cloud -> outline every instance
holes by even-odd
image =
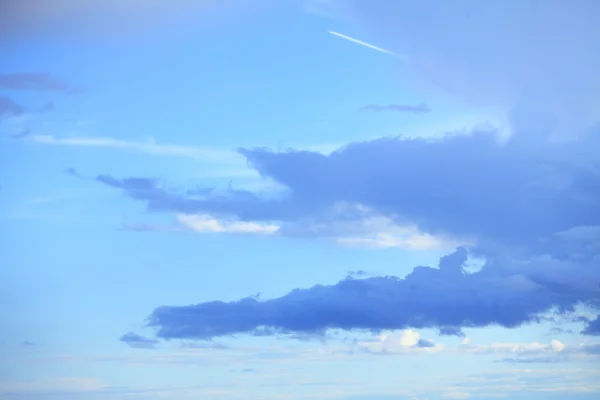
[[[9,382],[0,386],[0,394],[10,397],[22,395],[30,396],[35,395],[41,395],[54,394],[54,392],[71,395],[76,394],[80,395],[85,393],[97,391],[108,388],[107,384],[95,378],[77,377],[53,377],[38,380],[31,382]]]
[[[421,335],[417,332],[409,329],[390,334],[383,334],[379,336],[377,341],[363,342],[358,343],[359,347],[372,353],[395,354],[413,354],[436,353],[440,352],[444,350],[444,346],[436,343],[430,340],[421,339]]]
[[[362,206],[338,204],[323,210],[319,218],[309,217],[297,220],[289,220],[294,215],[288,215],[287,203],[272,197],[268,199],[254,192],[230,188],[220,192],[214,188],[198,188],[186,190],[184,194],[169,192],[162,188],[158,180],[146,178],[131,178],[117,179],[107,175],[99,175],[96,180],[108,186],[124,190],[133,199],[148,201],[151,209],[162,211],[176,211],[177,218],[183,227],[198,232],[211,232],[261,234],[275,234],[294,237],[317,237],[330,239],[342,246],[376,248],[401,248],[415,250],[450,250],[460,245],[470,244],[469,240],[456,240],[442,236],[435,236],[422,232],[412,225],[400,226],[390,218],[381,216]],[[229,202],[237,204],[242,207],[255,202],[256,210],[266,217],[269,212],[277,212],[269,216],[269,221],[258,220],[246,221],[231,208]],[[269,210],[261,211],[262,205],[270,204]],[[160,230],[146,227],[138,230]]]
[[[507,143],[499,143],[494,131],[477,131],[469,135],[451,135],[437,140],[388,138],[352,143],[328,155],[307,151],[274,152],[263,148],[240,150],[251,166],[262,176],[270,179],[287,188],[287,192],[278,198],[264,198],[250,192],[233,192],[226,196],[211,196],[200,199],[165,191],[149,190],[131,196],[147,203],[151,210],[218,215],[250,222],[283,221],[281,231],[290,234],[337,236],[326,232],[333,226],[372,226],[374,222],[396,226],[412,227],[420,233],[458,239],[458,243],[469,244],[474,240],[481,251],[491,251],[500,245],[543,250],[556,253],[560,246],[550,245],[552,241],[567,242],[558,233],[581,226],[600,226],[600,205],[595,194],[600,186],[600,161],[592,149],[600,145],[600,137],[595,130],[580,141],[559,144],[551,142],[531,143],[514,138]],[[362,234],[372,238],[386,231],[360,230],[351,235],[360,239]],[[112,185],[128,192],[136,189]],[[352,205],[339,211],[339,204]],[[379,236],[379,242],[385,242],[388,236]],[[570,241],[582,240],[571,236]]]
[[[84,179],[78,172],[75,168],[71,167],[69,167],[62,171],[62,172],[73,177],[80,179]]]
[[[428,105],[424,103],[417,105],[394,104],[386,105],[370,105],[364,106],[359,110],[366,111],[388,111],[405,112],[418,114],[427,113],[431,111]]]
[[[227,346],[219,343],[207,342],[190,341],[186,341],[181,344],[181,348],[188,349],[209,349],[226,350],[231,348]]]
[[[273,335],[280,334],[320,334],[329,329],[381,331],[412,328],[475,327],[498,325],[511,328],[539,320],[538,314],[555,306],[567,311],[579,303],[597,298],[598,292],[588,292],[558,285],[554,282],[537,280],[535,273],[528,274],[528,266],[524,265],[516,272],[501,266],[489,264],[473,274],[464,274],[463,269],[468,253],[461,248],[452,254],[441,258],[438,268],[417,267],[403,279],[391,276],[362,279],[347,278],[333,285],[319,285],[306,289],[296,289],[279,298],[261,300],[251,297],[229,302],[214,301],[187,306],[162,306],[155,309],[148,319],[148,325],[156,329],[156,337],[166,339],[204,339],[241,334]]]
[[[455,135],[434,141],[422,139],[407,140],[388,138],[350,144],[328,156],[302,151],[277,153],[264,149],[241,150],[251,165],[262,175],[270,178],[289,188],[292,194],[287,206],[291,208],[300,203],[320,206],[337,201],[362,204],[397,220],[411,222],[427,232],[474,236],[502,243],[532,242],[541,237],[578,226],[600,225],[600,204],[594,200],[595,186],[600,184],[595,171],[599,168],[598,157],[583,148],[599,143],[597,133],[581,141],[568,144],[536,143],[535,148],[516,139],[504,145],[500,144],[492,132],[475,132],[469,136]]]
[[[263,224],[251,222],[229,221],[221,221],[208,215],[194,215],[178,214],[177,218],[180,223],[192,230],[198,232],[229,233],[256,234],[274,234],[279,230],[279,226],[272,224]]]
[[[31,136],[31,130],[27,128],[25,128],[16,133],[15,133],[10,136],[13,139],[21,139],[29,136],[30,134]]]
[[[124,223],[119,229],[123,231],[144,232],[157,232],[174,233],[187,232],[188,230],[182,227],[178,226],[149,224],[139,223]]]
[[[17,116],[23,114],[25,110],[24,108],[16,103],[8,97],[0,96],[0,117],[7,116]]]
[[[496,360],[495,362],[520,364],[521,363],[527,364],[532,363],[557,363],[583,359],[592,357],[594,361],[600,353],[600,344],[596,343],[584,343],[577,345],[567,345],[557,340],[552,340],[550,345],[543,345],[539,343],[521,344],[494,344],[488,347],[487,353],[505,353],[509,352],[517,355],[519,357],[509,357]],[[484,349],[484,354],[486,346],[478,346]],[[461,346],[461,349],[466,346]]]
[[[594,130],[579,140],[566,143],[521,140],[518,135],[502,144],[493,131],[477,131],[469,135],[450,135],[436,140],[389,138],[353,143],[328,155],[307,151],[274,152],[262,148],[240,150],[251,166],[261,175],[287,188],[277,196],[235,189],[191,196],[184,191],[167,190],[158,181],[146,178],[114,178],[108,175],[97,176],[97,181],[124,192],[131,198],[146,203],[150,211],[202,216],[206,229],[206,221],[231,221],[278,227],[278,235],[330,238],[340,243],[415,248],[443,248],[438,241],[465,243],[473,253],[487,257],[487,262],[480,272],[470,274],[458,273],[442,279],[437,270],[418,268],[405,278],[377,277],[361,280],[345,280],[335,285],[298,290],[284,297],[264,302],[246,299],[231,303],[206,303],[182,311],[187,319],[179,320],[179,307],[156,309],[153,320],[164,338],[177,331],[181,335],[213,336],[250,333],[265,323],[283,331],[310,332],[329,328],[354,329],[390,329],[483,326],[494,324],[510,327],[537,320],[537,315],[557,306],[561,313],[567,312],[581,302],[595,308],[600,302],[600,271],[596,266],[600,257],[595,239],[600,221],[600,205],[597,194],[600,189],[600,161],[594,149],[600,144],[598,132]],[[277,315],[300,313],[306,326]],[[214,306],[223,317],[217,325],[210,317]],[[389,292],[391,299],[379,298],[370,293]],[[323,299],[329,299],[336,308],[328,312]],[[451,303],[443,304],[445,298],[453,298]],[[337,306],[347,297],[346,306]]]
[[[461,338],[465,338],[465,335],[463,331],[458,327],[441,327],[438,333],[442,336],[455,336]]]
[[[0,90],[20,90],[43,91],[73,93],[79,92],[79,90],[56,79],[49,74],[45,73],[10,73],[8,74],[0,74]]]
[[[158,341],[154,339],[150,339],[132,332],[127,333],[121,336],[120,340],[128,345],[133,348],[139,348],[150,349],[154,348],[158,343]]]
[[[401,2],[347,0],[342,7],[381,34],[381,50],[407,55],[411,66],[439,86],[470,103],[489,107],[510,122],[511,136],[503,139],[494,127],[473,129],[467,134],[449,134],[436,140],[388,138],[351,143],[329,154],[296,150],[277,152],[265,148],[239,149],[253,171],[287,189],[276,195],[236,189],[193,195],[164,187],[158,181],[142,177],[127,178],[99,175],[96,180],[146,204],[150,211],[200,217],[201,230],[227,229],[222,221],[276,227],[279,235],[327,238],[346,244],[380,247],[438,248],[440,242],[466,245],[474,255],[488,259],[480,272],[464,274],[461,258],[467,257],[462,249],[440,264],[440,269],[417,267],[408,277],[375,277],[343,280],[337,284],[296,290],[273,300],[244,299],[227,303],[218,301],[183,307],[158,307],[149,319],[160,337],[206,338],[255,332],[268,326],[267,332],[317,333],[327,329],[415,329],[497,325],[512,327],[542,319],[539,314],[555,309],[564,314],[581,304],[594,308],[600,307],[599,233],[600,221],[600,166],[599,149],[600,81],[595,78],[600,67],[600,52],[595,51],[600,31],[595,29],[599,3],[591,0],[539,2],[484,2],[466,0],[458,4],[432,4],[433,0]],[[96,138],[83,144],[80,140],[48,137],[37,140],[72,145],[89,145],[185,153],[184,149],[166,149]],[[588,322],[585,333],[596,333],[596,320]]]
[[[564,357],[547,356],[543,357],[519,358],[512,357],[495,360],[495,362],[503,363],[518,364],[537,364],[554,363],[563,362],[569,359]]]
[[[600,336],[600,316],[598,316],[587,324],[586,328],[584,329],[582,333],[589,335],[591,335]]]
[[[330,34],[344,39],[360,45],[371,49],[380,52],[396,57],[401,57],[394,53],[390,51],[380,47],[375,46],[366,42],[350,37],[337,32],[331,31],[329,31]]]
[[[473,354],[503,354],[510,353],[520,355],[534,355],[548,353],[559,353],[565,350],[565,344],[557,340],[552,340],[550,344],[545,344],[536,342],[530,343],[495,343],[488,345],[482,345],[462,344],[459,348],[461,352]]]
[[[385,233],[377,233],[373,236],[353,237],[338,237],[334,240],[341,245],[353,247],[380,248],[401,248],[413,250],[430,250],[447,249],[453,247],[452,242],[446,242],[427,234],[416,232],[403,238],[404,237],[395,236]]]
[[[221,166],[210,173],[221,176],[255,177],[257,174],[245,167],[244,157],[234,151],[224,148],[203,147],[166,144],[157,143],[152,137],[142,141],[124,140],[107,137],[57,137],[50,135],[30,135],[26,139],[33,143],[44,145],[97,148],[102,148],[147,154],[153,156],[188,158]]]
[[[496,368],[492,371],[452,378],[452,381],[448,380],[448,387],[467,392],[472,398],[505,397],[513,397],[521,399],[537,398],[560,399],[565,397],[581,399],[592,399],[596,397],[600,387],[597,382],[599,374],[597,368],[561,368],[550,367],[546,368],[513,368],[508,370],[500,371]]]
[[[596,78],[596,71],[600,70],[600,54],[597,50],[600,36],[594,16],[600,13],[600,4],[593,0],[570,1],[566,0],[529,2],[517,0],[486,2],[475,0],[464,0],[457,4],[432,0],[409,0],[398,2],[383,0],[337,0],[331,9],[369,32],[385,49],[405,55],[409,61],[404,67],[409,66],[420,78],[424,78],[446,92],[475,105],[489,107],[509,118],[516,129],[547,130],[535,134],[573,137],[598,119],[600,108],[600,83]]]
[[[144,232],[184,233],[221,233],[236,234],[259,235],[269,235],[276,234],[279,228],[277,225],[269,224],[264,224],[226,220],[220,220],[207,215],[195,215],[177,214],[176,218],[180,225],[163,225],[139,223],[127,223],[122,225],[120,229],[125,231]]]

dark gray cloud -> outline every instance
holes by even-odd
[[[427,104],[423,103],[424,104],[414,105],[393,104],[387,105],[373,105],[373,104],[361,107],[360,111],[392,111],[410,113],[418,114],[429,113],[431,110]]]
[[[120,337],[120,340],[128,345],[133,348],[139,348],[150,349],[154,348],[158,344],[158,340],[147,338],[132,332],[130,332]]]
[[[539,321],[538,314],[556,306],[565,312],[573,309],[575,305],[597,298],[600,291],[585,291],[580,288],[564,287],[545,280],[527,268],[517,273],[501,265],[488,264],[481,271],[467,275],[462,271],[467,257],[467,250],[460,248],[455,252],[441,259],[438,268],[417,267],[403,279],[391,276],[362,279],[347,278],[334,285],[319,285],[306,289],[295,289],[283,297],[267,300],[246,298],[230,302],[215,301],[186,306],[161,306],[150,315],[148,325],[155,328],[157,337],[165,339],[204,339],[241,334],[319,334],[331,329],[374,331],[405,328],[478,327],[497,325],[510,328]]]
[[[0,90],[20,90],[43,91],[74,93],[79,92],[80,90],[56,79],[49,74],[45,73],[7,73],[5,74],[0,74]]]

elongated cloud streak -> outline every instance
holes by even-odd
[[[329,31],[327,32],[331,34],[347,40],[352,42],[372,49],[398,58],[405,58],[392,52],[387,50],[370,44],[348,36],[333,31]]]
[[[60,138],[49,135],[34,135],[30,138],[35,143],[51,145],[87,147],[93,147],[130,150],[160,156],[188,157],[193,158],[208,159],[220,161],[226,158],[239,158],[235,153],[226,149],[219,149],[179,145],[161,144],[157,143],[152,137],[144,141],[131,141],[123,140],[107,137],[74,137]]]

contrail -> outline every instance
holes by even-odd
[[[358,44],[372,49],[398,58],[405,58],[403,57],[398,55],[388,50],[378,47],[357,39],[332,31],[328,31],[328,33]]]

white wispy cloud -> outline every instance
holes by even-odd
[[[134,141],[124,140],[107,137],[69,137],[61,138],[50,135],[32,135],[29,140],[40,144],[66,146],[89,147],[108,148],[126,150],[160,156],[185,157],[200,159],[208,161],[243,160],[243,157],[232,150],[220,148],[191,146],[167,144],[162,144],[150,137],[142,141]]]
[[[395,233],[382,232],[367,236],[355,237],[341,237],[335,238],[335,242],[344,246],[355,247],[378,248],[400,248],[412,250],[448,250],[463,245],[471,244],[468,242],[462,242],[436,237],[430,234],[422,233],[415,229],[396,229],[404,232],[393,234]]]
[[[220,220],[208,215],[199,215],[177,214],[177,220],[187,228],[196,232],[207,233],[227,233],[250,234],[274,234],[279,230],[279,226],[274,224],[266,223],[231,221]]]
[[[393,52],[380,47],[378,47],[368,43],[334,31],[328,31],[329,34],[333,35],[352,42],[374,50],[393,56],[401,59],[405,59],[405,57],[397,54]]]

